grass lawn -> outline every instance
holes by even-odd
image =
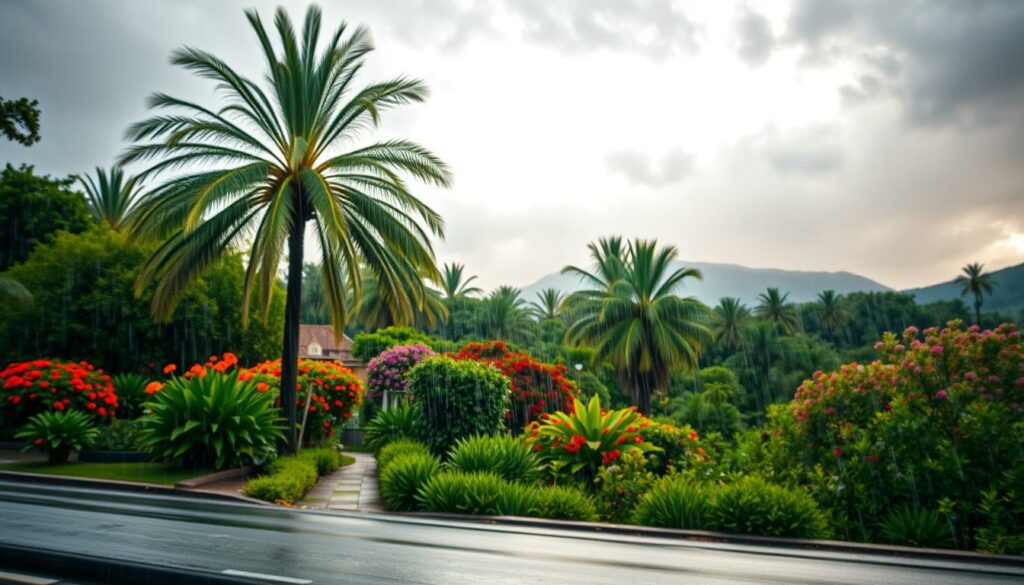
[[[179,469],[171,465],[160,463],[85,463],[75,462],[52,465],[44,462],[0,464],[0,471],[9,471],[99,479],[139,482],[163,485],[173,485],[177,482],[207,474],[208,471]]]
[[[373,453],[372,449],[364,445],[349,445],[345,444],[343,451],[366,453]]]
[[[346,455],[342,454],[341,460],[340,467],[344,467],[352,464],[356,461],[353,457]]]

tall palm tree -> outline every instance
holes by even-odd
[[[322,252],[321,277],[335,335],[340,338],[347,319],[346,283],[357,302],[366,276],[375,282],[396,315],[409,320],[426,295],[425,279],[436,281],[440,278],[429,236],[443,237],[443,219],[409,191],[404,175],[439,186],[449,186],[450,174],[444,163],[423,147],[404,140],[389,140],[347,150],[353,141],[377,125],[383,111],[426,98],[424,83],[402,77],[356,89],[355,79],[372,47],[367,29],[340,25],[321,48],[321,10],[310,5],[299,38],[286,11],[279,8],[274,21],[280,47],[276,47],[256,11],[245,12],[266,60],[266,77],[262,85],[243,76],[214,55],[193,47],[174,51],[171,62],[214,82],[225,105],[209,107],[158,93],[149,100],[152,108],[175,110],[132,125],[127,136],[134,142],[120,162],[156,161],[140,174],[140,180],[177,171],[140,200],[132,231],[138,235],[157,235],[165,240],[143,267],[135,285],[140,293],[150,281],[157,281],[152,308],[155,317],[168,318],[190,282],[234,246],[250,245],[242,304],[248,308],[255,289],[265,315],[282,254],[287,253],[287,288],[281,382],[283,409],[288,425],[286,450],[295,450],[295,392],[304,248],[308,230]]]
[[[755,315],[759,318],[772,323],[786,334],[792,334],[799,329],[799,320],[795,309],[792,304],[787,302],[789,293],[781,294],[778,288],[770,287],[758,296],[759,304],[755,309]]]
[[[441,291],[446,301],[451,301],[482,293],[482,289],[469,284],[478,277],[476,275],[463,279],[465,268],[464,264],[456,263],[449,264],[445,263],[442,269],[441,276]]]
[[[561,309],[562,303],[565,298],[564,293],[554,288],[545,288],[537,293],[537,301],[530,302],[530,308],[539,320],[553,320],[558,319],[561,315]]]
[[[623,276],[625,269],[625,258],[627,250],[620,236],[599,238],[597,243],[591,243],[587,244],[594,267],[590,271],[571,265],[564,267],[561,274],[569,274],[578,277],[585,286],[591,289],[606,289],[616,280]]]
[[[104,223],[113,229],[120,230],[128,225],[143,188],[137,177],[126,176],[121,166],[114,166],[108,171],[100,167],[95,169],[95,180],[91,175],[77,176],[85,191],[88,210],[97,222]]]
[[[984,272],[984,265],[980,263],[971,263],[963,267],[961,275],[956,278],[955,282],[961,285],[961,296],[973,295],[976,322],[980,327],[981,321],[981,309],[983,302],[983,295],[987,294],[991,295],[994,288],[995,282],[990,273]]]
[[[841,329],[845,322],[847,315],[846,309],[843,305],[843,296],[837,293],[833,290],[824,290],[817,295],[817,303],[820,313],[821,325],[824,332],[830,337],[834,337],[835,333]]]
[[[395,310],[396,303],[388,297],[387,289],[379,286],[376,279],[367,273],[363,279],[361,294],[350,308],[353,321],[369,331],[392,326],[414,326],[426,328],[433,328],[447,319],[449,313],[438,292],[428,289],[414,308],[412,315],[405,315]]]
[[[490,293],[485,302],[484,309],[490,336],[496,339],[512,339],[517,337],[525,325],[528,313],[525,309],[525,302],[521,297],[520,289],[507,285],[501,286]]]
[[[687,278],[703,278],[699,270],[690,268],[670,269],[678,251],[672,246],[659,248],[656,241],[636,239],[618,254],[609,256],[606,248],[590,246],[598,273],[587,273],[571,267],[566,269],[578,272],[593,287],[570,295],[566,302],[571,312],[579,317],[566,332],[567,342],[594,346],[594,364],[608,361],[616,367],[624,387],[631,392],[640,411],[650,414],[652,393],[666,389],[670,371],[674,368],[692,368],[697,366],[701,351],[711,338],[706,307],[696,299],[679,297],[676,293]],[[601,262],[610,257],[619,259],[611,263]]]
[[[748,308],[743,304],[739,298],[731,297],[723,297],[714,309],[715,318],[713,328],[716,341],[723,347],[735,351],[739,348],[742,342],[742,334],[744,329],[750,321],[751,314]]]

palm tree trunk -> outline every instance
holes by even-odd
[[[296,401],[296,392],[299,351],[299,329],[301,318],[301,298],[303,263],[305,220],[305,214],[300,202],[296,215],[298,219],[289,236],[289,251],[285,315],[281,371],[281,403],[286,424],[286,440],[282,448],[283,453],[293,453],[297,452],[296,435],[297,418]]]

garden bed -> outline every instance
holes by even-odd
[[[141,451],[103,450],[90,449],[86,448],[81,450],[78,455],[78,461],[85,463],[141,463],[146,462],[149,458],[149,454]]]

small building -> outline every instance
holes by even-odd
[[[341,362],[344,366],[350,369],[365,382],[367,375],[367,364],[353,357],[352,352],[352,339],[345,334],[339,344],[335,339],[333,329],[330,325],[301,324],[299,330],[299,355],[301,359],[330,360]]]

